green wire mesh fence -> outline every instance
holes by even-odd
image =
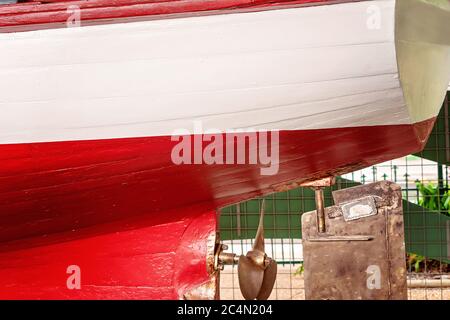
[[[427,299],[450,300],[450,193],[449,188],[450,142],[449,129],[450,123],[448,106],[450,95],[448,94],[427,145],[422,152],[347,174],[337,179],[336,185],[325,190],[326,207],[332,205],[331,191],[382,180],[391,180],[402,187],[405,228],[405,240],[407,255],[405,259],[408,271],[409,299]],[[314,192],[306,187],[275,194],[265,197],[265,216],[264,220],[266,240],[266,250],[270,256],[276,259],[279,264],[278,278],[271,299],[304,299],[301,235],[301,215],[306,212],[315,210]],[[256,199],[222,209],[220,221],[221,238],[231,251],[238,254],[245,253],[250,249],[258,227],[261,199]],[[236,266],[227,266],[221,275],[221,299],[242,299],[239,289]]]

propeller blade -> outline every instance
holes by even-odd
[[[277,274],[277,262],[269,257],[270,261],[264,272],[264,276],[262,285],[256,299],[259,300],[267,300],[269,297],[273,289],[275,282]]]
[[[264,276],[264,269],[253,263],[248,257],[244,256],[240,256],[238,266],[238,275],[239,283],[242,295],[247,300],[254,300],[258,295],[263,284]]]
[[[260,218],[258,228],[252,250],[248,252],[246,256],[240,256],[238,264],[238,275],[241,292],[245,299],[250,300],[258,299],[259,300],[267,300],[272,292],[276,278],[277,272],[277,264],[275,260],[268,258],[265,253],[264,236],[264,216],[265,200],[263,199],[261,206]]]
[[[263,252],[265,251],[264,240],[264,219],[265,203],[265,199],[263,199],[262,202],[261,207],[260,218],[258,227],[255,239],[253,246],[253,250],[257,250]]]

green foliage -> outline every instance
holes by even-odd
[[[408,262],[409,266],[414,266],[414,270],[417,274],[418,273],[421,271],[421,265],[426,259],[425,257],[417,254],[411,253],[410,255],[409,253]]]
[[[408,270],[417,273],[441,274],[450,272],[450,264],[442,262],[443,261],[428,258],[418,254],[414,253],[408,253],[407,256],[407,262]]]
[[[304,266],[302,262],[299,267],[298,267],[294,273],[294,276],[298,276],[302,275],[304,271]]]
[[[435,211],[439,211],[444,214],[450,216],[450,191],[444,192],[439,193],[439,189],[436,185],[432,184],[425,185],[421,182],[417,182],[416,184],[420,194],[419,205],[431,210]]]

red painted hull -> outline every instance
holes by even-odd
[[[44,234],[76,229],[137,215],[188,207],[202,203],[210,210],[276,190],[277,186],[294,180],[301,181],[344,173],[418,151],[422,148],[428,133],[432,128],[434,119],[419,124],[280,132],[280,165],[278,174],[271,176],[261,176],[259,165],[173,165],[170,152],[177,143],[169,137],[161,137],[7,145],[0,145],[0,241],[7,241]]]
[[[113,1],[107,0],[81,1],[62,1],[58,0],[43,4],[36,2],[25,3],[0,7],[0,31],[16,30],[12,27],[19,27],[28,26],[27,30],[32,29],[40,29],[52,27],[65,27],[66,22],[72,14],[68,7],[73,6],[79,7],[83,24],[97,24],[111,23],[104,19],[114,19],[114,24],[123,20],[130,21],[137,18],[158,16],[162,17],[175,14],[190,15],[203,12],[210,14],[220,10],[231,11],[255,9],[261,10],[265,7],[274,7],[284,5],[304,5],[308,6],[319,4],[360,1],[358,0],[236,0],[139,0],[117,0]]]
[[[183,299],[189,291],[201,285],[212,281],[206,261],[209,248],[207,246],[213,238],[216,221],[214,212],[208,212],[201,208],[166,213],[162,216],[153,215],[136,219],[128,219],[126,223],[115,223],[40,237],[0,245],[0,299]],[[74,274],[68,269],[69,265],[79,267],[80,289],[66,285],[72,282],[70,276]],[[187,264],[180,260],[181,256],[191,263]]]
[[[168,137],[6,145],[0,146],[0,241],[0,298],[15,299],[49,299],[70,298],[97,299],[101,298],[178,299],[191,287],[208,281],[206,240],[215,230],[215,208],[280,189],[283,185],[344,173],[421,150],[433,126],[433,119],[414,125],[385,126],[280,132],[280,166],[278,175],[261,176],[258,165],[172,165],[170,154],[175,143]],[[67,265],[80,265],[82,272],[82,290],[70,290],[66,288]],[[180,257],[191,264],[186,265],[179,261]],[[190,247],[182,254],[178,251],[185,247]]]

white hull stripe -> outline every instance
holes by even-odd
[[[394,36],[395,0],[385,0],[267,11],[95,26],[77,28],[44,30],[0,35],[0,144],[14,143],[103,139],[170,135],[180,128],[192,129],[192,120],[201,120],[205,129],[227,130],[241,128],[292,130],[383,125],[409,124],[413,122],[405,104],[398,74]],[[367,23],[369,6],[376,4],[381,11],[380,29],[369,29]],[[431,113],[418,121],[436,116]]]

